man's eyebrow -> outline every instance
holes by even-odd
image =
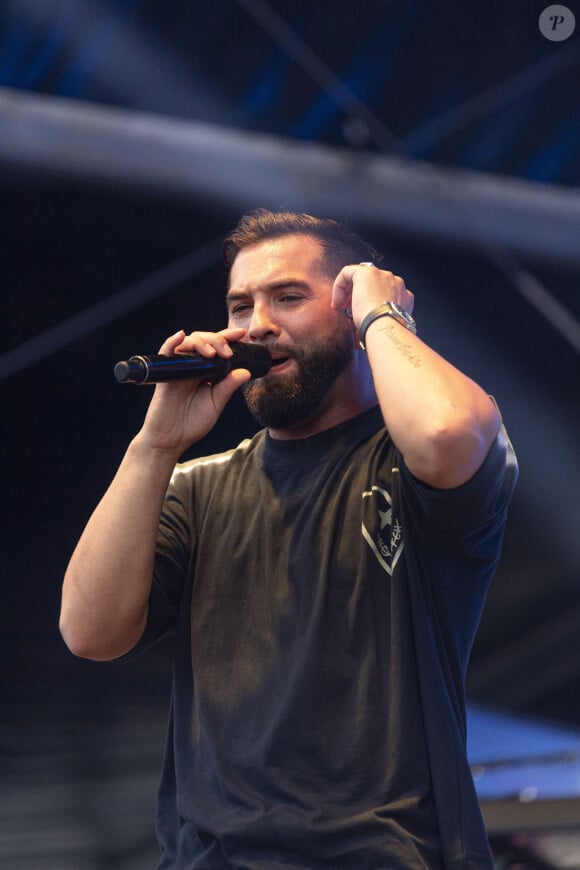
[[[248,294],[244,291],[229,290],[226,294],[226,303],[232,302],[238,299],[246,298]]]
[[[311,289],[308,283],[299,279],[283,279],[281,280],[272,282],[265,287],[266,292],[273,292],[280,290],[294,288],[306,290]],[[226,293],[226,304],[236,300],[248,298],[251,294],[249,291],[232,289]]]

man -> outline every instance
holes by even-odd
[[[465,751],[464,674],[485,594],[498,559],[507,506],[516,478],[515,460],[494,404],[484,392],[415,336],[412,295],[401,278],[372,264],[379,260],[371,248],[340,225],[308,216],[260,211],[245,216],[226,240],[228,327],[218,332],[177,333],[162,344],[161,353],[191,352],[228,358],[233,340],[266,344],[274,357],[270,373],[252,382],[248,370],[235,370],[214,386],[198,381],[157,385],[144,423],[75,550],[64,581],[61,630],[73,653],[95,659],[111,659],[141,651],[167,632],[177,632],[174,686],[157,821],[163,868],[328,868],[334,870],[492,867]],[[233,451],[175,466],[182,453],[211,430],[231,396],[241,386],[250,409],[264,429]]]

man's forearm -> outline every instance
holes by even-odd
[[[433,486],[441,488],[455,487],[470,479],[482,463],[499,428],[499,417],[492,401],[481,388],[392,318],[386,317],[374,322],[368,330],[366,344],[377,393],[386,424],[409,469],[420,479]]]
[[[137,437],[131,443],[115,477],[90,519],[79,541],[68,566],[63,586],[60,628],[65,641],[74,654],[99,661],[114,658],[130,650],[140,638],[147,618],[147,604],[152,581],[157,531],[164,497],[176,459],[171,453],[150,449]]]

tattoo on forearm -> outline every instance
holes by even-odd
[[[406,358],[413,367],[418,368],[422,366],[422,361],[420,357],[412,352],[411,346],[404,341],[397,333],[396,324],[385,322],[389,319],[387,317],[384,322],[378,325],[378,329],[387,335],[387,336],[395,346],[401,355]]]

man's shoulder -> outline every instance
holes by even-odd
[[[265,436],[266,431],[262,430],[252,437],[243,439],[237,446],[221,452],[191,458],[176,464],[172,477],[172,484],[177,485],[181,482],[197,479],[201,477],[220,475],[234,466],[238,467],[242,463],[250,459],[259,452]]]

